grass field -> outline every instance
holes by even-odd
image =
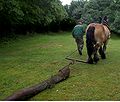
[[[68,64],[69,61],[65,60],[65,57],[75,50],[76,49],[76,45],[70,33],[62,32],[61,33],[46,35],[48,34],[40,35],[36,34],[33,36],[29,36],[19,37],[15,40],[14,41],[10,41],[5,44],[4,43],[0,44],[0,100],[2,100],[6,97],[10,95],[12,93],[22,88],[33,85],[39,83],[53,75],[57,73],[57,71],[67,64]],[[85,100],[120,100],[120,38],[113,36],[110,40],[108,45],[107,52],[107,59],[104,60],[100,59],[100,60],[96,65],[92,65],[80,63],[75,63],[75,64],[71,66],[71,72],[70,77],[66,80],[58,84],[53,88],[52,89],[48,89],[44,91],[29,100],[35,101],[33,100],[52,100],[56,101],[63,100],[73,100],[71,101],[78,100],[80,101]],[[86,52],[86,48],[84,45],[83,56],[79,56],[77,52],[70,57],[86,60],[87,56]]]

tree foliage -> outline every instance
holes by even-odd
[[[69,17],[71,17],[77,20],[77,19],[81,19],[85,21],[84,22],[88,24],[92,22],[99,22],[99,17],[108,16],[109,20],[109,22],[111,29],[117,32],[120,32],[120,27],[119,25],[120,21],[119,17],[120,19],[120,0],[80,0],[76,1],[77,0],[73,1],[72,2],[71,4],[68,9],[66,6],[65,5],[65,9],[67,9],[66,11],[68,12]]]
[[[64,7],[60,1],[61,0],[0,0],[0,35],[4,34],[5,35],[4,33],[8,34],[8,32],[20,33],[27,32],[31,32],[35,31],[39,32],[52,30],[53,31],[58,31],[59,29],[64,30],[70,29],[75,25],[75,21],[79,19],[85,20],[83,21],[87,24],[88,24],[92,22],[99,22],[99,17],[108,16],[111,29],[117,32],[120,32],[120,25],[119,27],[120,19],[120,0],[73,0],[71,3],[71,5],[65,5]]]
[[[62,3],[58,0],[0,0],[0,27],[1,27],[0,31],[2,32],[2,30],[5,31],[18,31],[18,32],[22,30],[23,32],[24,30],[27,31],[31,30],[40,29],[42,32],[43,28],[44,28],[49,26],[51,22],[56,22],[61,21],[65,18],[67,17],[67,13],[62,5]]]

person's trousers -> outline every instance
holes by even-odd
[[[82,52],[84,44],[83,38],[82,37],[80,38],[75,38],[75,40],[77,44],[77,48],[80,55],[82,55]]]

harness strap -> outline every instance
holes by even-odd
[[[85,61],[76,59],[70,58],[66,58],[64,59],[71,60],[73,62],[71,63],[72,65],[76,62],[88,63]]]
[[[105,20],[102,24],[105,25],[111,32],[111,30],[106,21]]]
[[[67,56],[66,57],[66,58],[69,57],[77,51],[77,49],[71,53]]]

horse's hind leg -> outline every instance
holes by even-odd
[[[106,56],[104,50],[103,52],[104,48],[103,50],[101,46],[100,48],[99,50],[99,54],[100,54],[102,59],[106,59]]]
[[[98,54],[97,53],[97,49],[95,47],[94,54],[94,61],[96,64],[99,60]]]
[[[93,64],[93,60],[91,56],[88,56],[87,63],[92,64]]]
[[[93,50],[89,47],[87,47],[87,51],[88,55],[87,63],[92,64],[93,64],[93,61],[92,56]]]
[[[95,53],[94,56],[94,61],[96,64],[99,60],[99,58],[97,53]]]

